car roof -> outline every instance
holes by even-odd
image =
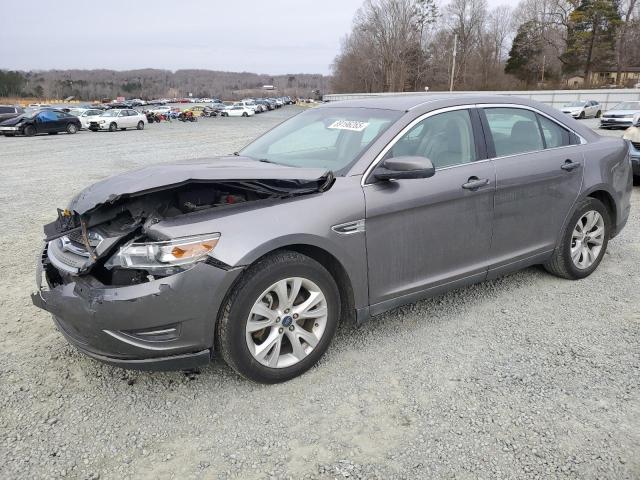
[[[321,104],[318,108],[336,107],[353,108],[373,108],[400,111],[406,111],[422,106],[426,107],[431,103],[438,102],[440,108],[445,102],[454,105],[480,103],[512,103],[532,106],[540,104],[525,98],[505,95],[491,95],[467,94],[443,92],[444,93],[435,93],[392,95],[379,95],[364,98],[360,98],[341,101],[333,101]]]

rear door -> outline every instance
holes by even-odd
[[[492,268],[498,269],[519,261],[525,263],[537,256],[543,256],[554,249],[565,219],[572,207],[581,189],[583,170],[583,159],[577,135],[550,118],[530,109],[510,107],[486,107],[482,110],[483,124],[488,137],[488,149],[493,156],[496,170],[496,188],[493,235],[491,248]]]
[[[366,179],[364,189],[366,204],[366,237],[370,300],[373,315],[398,299],[411,300],[425,295],[441,286],[484,279],[487,271],[492,228],[495,176],[493,162],[486,157],[479,116],[476,110],[465,107],[458,107],[444,111],[431,113],[406,129],[383,151],[383,159],[408,155],[424,156],[430,159],[436,168],[435,176],[423,179],[408,179],[380,182],[371,177]]]

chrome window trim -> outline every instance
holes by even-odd
[[[412,128],[423,120],[435,115],[452,111],[474,108],[474,104],[468,104],[466,105],[462,105],[447,107],[431,111],[421,115],[412,121],[407,125],[391,140],[387,144],[374,159],[372,163],[368,166],[363,175],[361,181],[361,186],[373,185],[370,183],[366,183],[366,180],[377,165],[391,148]],[[449,168],[466,165],[477,162],[471,162],[462,164],[443,168]]]
[[[475,103],[470,104],[446,107],[428,112],[418,117],[412,121],[395,136],[381,151],[365,171],[361,180],[361,186],[365,186],[372,185],[372,183],[365,183],[367,178],[386,154],[405,133],[418,123],[425,119],[438,114],[456,110],[478,108],[476,109],[493,108],[514,108],[528,110],[538,114],[544,117],[577,136],[580,142],[579,145],[583,145],[588,143],[584,137],[568,126],[547,114],[534,107],[526,105],[509,103]],[[481,162],[540,152],[550,150],[555,150],[574,147],[578,145],[566,145],[563,146],[525,152],[508,155],[492,157],[467,163],[440,168],[435,170],[442,170],[464,166]]]

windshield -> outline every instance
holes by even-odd
[[[119,110],[108,110],[101,114],[101,116],[106,117],[117,117],[119,112]]]
[[[612,109],[617,110],[640,110],[640,102],[622,102],[618,104]]]
[[[570,102],[564,105],[566,107],[580,107],[584,106],[584,102],[574,101],[576,102]]]
[[[239,153],[243,155],[256,159],[290,166],[324,168],[331,170],[337,175],[342,175],[353,164],[372,142],[404,113],[396,111],[378,109],[329,107],[309,110],[293,117],[259,138]]]

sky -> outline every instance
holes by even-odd
[[[120,70],[151,68],[174,70],[191,68],[276,74],[297,73],[330,73],[330,65],[339,51],[340,41],[350,30],[354,14],[364,0],[110,0],[106,2],[91,0],[1,0],[3,21],[0,30],[0,68],[26,70],[67,69],[93,69],[102,68]],[[506,0],[489,0],[490,5],[510,2]]]

